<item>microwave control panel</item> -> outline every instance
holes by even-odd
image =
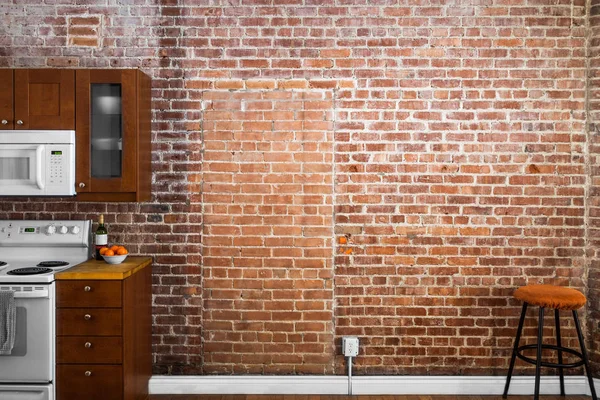
[[[65,183],[66,179],[65,173],[67,168],[67,158],[65,152],[61,150],[50,150],[49,155],[50,159],[49,178],[49,183],[53,185],[61,185]]]
[[[46,145],[44,159],[45,169],[44,180],[46,185],[45,190],[47,195],[75,195],[75,154],[73,145],[56,144]]]

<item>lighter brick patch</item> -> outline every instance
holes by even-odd
[[[103,15],[88,15],[86,16],[74,16],[68,17],[67,30],[67,39],[68,46],[91,47],[100,47],[102,42],[102,27]]]

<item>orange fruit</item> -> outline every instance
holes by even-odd
[[[110,247],[110,251],[111,250],[114,252],[118,251],[118,250],[120,246],[116,245],[114,245]]]
[[[114,256],[115,254],[113,250],[109,249],[102,255],[107,256]]]
[[[100,255],[104,255],[109,249],[108,247],[102,247],[99,251]]]
[[[116,254],[119,255],[124,255],[128,254],[127,248],[126,250],[124,247],[122,247],[120,248],[119,249]]]

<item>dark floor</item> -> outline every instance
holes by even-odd
[[[439,395],[431,396],[411,395],[395,396],[371,395],[367,396],[323,395],[151,395],[149,400],[351,400],[448,400],[502,400],[502,396],[457,396]],[[592,397],[584,396],[568,396],[564,397],[556,396],[540,396],[540,400],[588,400]],[[533,396],[509,396],[508,400],[532,400]]]

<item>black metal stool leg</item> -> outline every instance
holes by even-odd
[[[556,337],[557,347],[561,348],[561,336],[560,329],[559,310],[555,308],[555,317]],[[559,366],[560,388],[560,392],[561,396],[565,396],[564,377],[563,368]],[[558,363],[563,364],[562,350],[558,350]]]
[[[537,349],[536,368],[535,383],[534,400],[539,400],[540,378],[541,373],[542,353],[543,330],[544,320],[544,307],[539,307],[538,333],[537,342]]]
[[[593,400],[597,400],[597,397],[594,385],[592,374],[589,363],[589,361],[584,341],[577,312],[576,309],[572,311],[580,345],[582,355],[589,384],[592,397]]]
[[[512,354],[509,368],[505,385],[504,393],[503,394],[503,398],[506,398],[508,394],[511,379],[513,371],[520,339],[528,305],[528,303],[523,303],[522,310],[516,335]]]

